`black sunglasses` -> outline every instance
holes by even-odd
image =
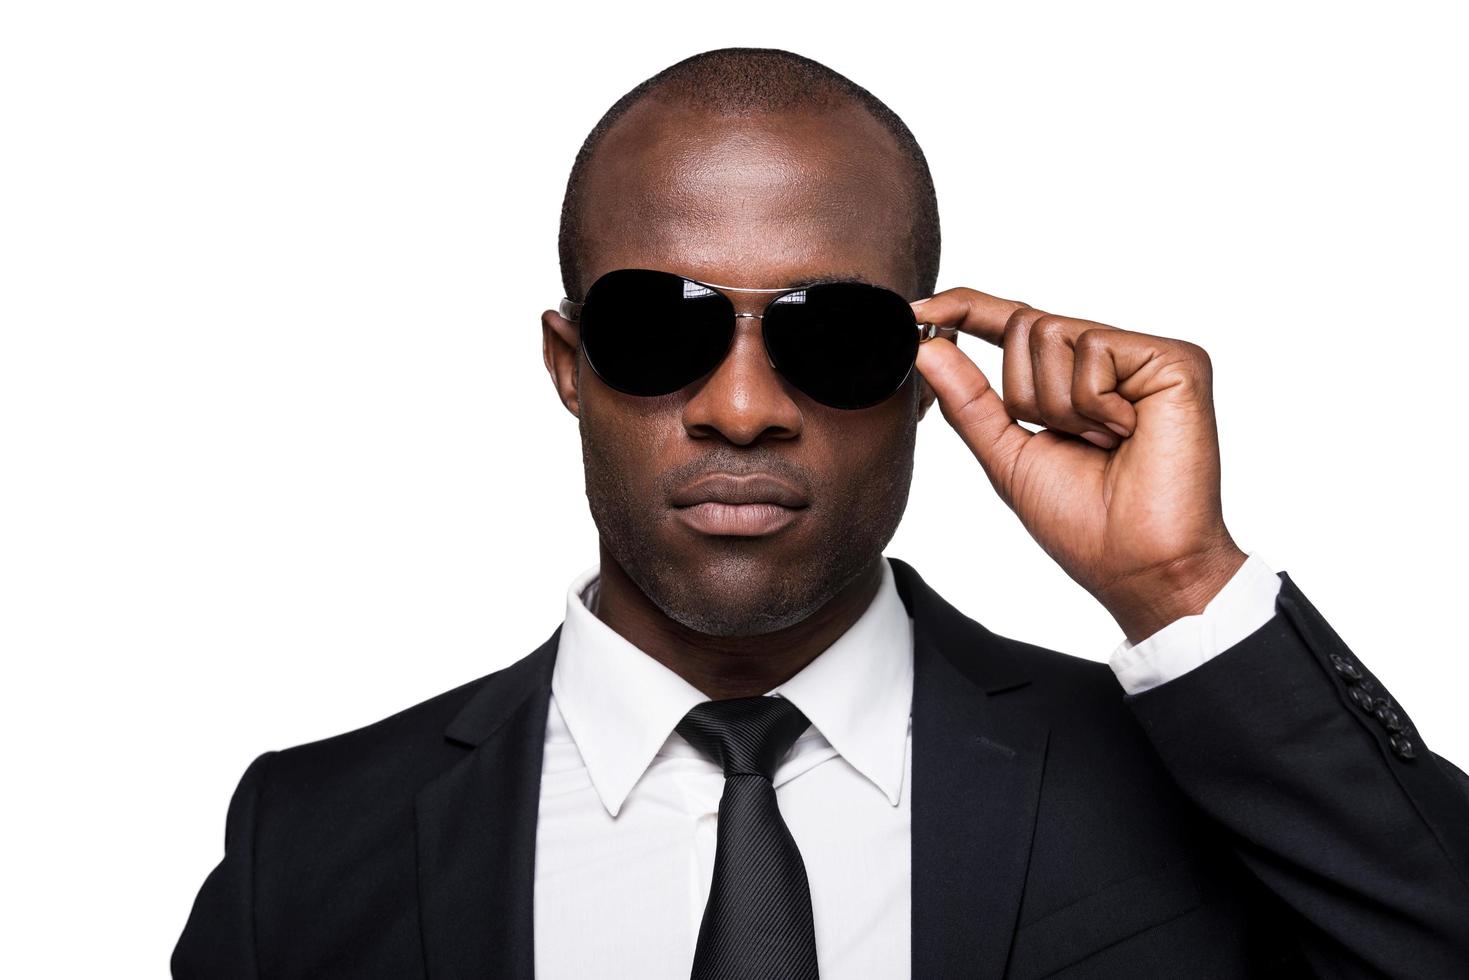
[[[795,387],[819,403],[845,410],[873,406],[897,392],[914,368],[919,343],[938,335],[952,337],[957,329],[918,322],[909,302],[891,289],[862,282],[842,281],[774,289],[716,286],[662,271],[620,268],[603,274],[591,286],[583,303],[561,300],[560,315],[579,324],[582,348],[592,369],[611,388],[635,396],[657,396],[672,393],[709,373],[721,363],[733,343],[738,318],[760,319],[764,345],[773,368]],[[761,313],[738,313],[724,292],[773,293]]]

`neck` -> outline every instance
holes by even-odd
[[[782,630],[753,636],[715,636],[694,631],[663,613],[628,576],[603,546],[601,550],[598,598],[594,612],[599,619],[645,653],[666,666],[709,697],[716,700],[762,695],[795,675],[851,627],[870,605],[882,582],[881,555],[823,607],[800,622]]]

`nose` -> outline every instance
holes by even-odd
[[[700,385],[684,405],[683,418],[686,431],[694,438],[706,438],[717,434],[737,445],[749,445],[762,438],[792,439],[799,435],[802,427],[802,411],[787,391],[786,384],[771,363],[761,335],[761,318],[743,310],[736,320],[735,337],[725,359]]]

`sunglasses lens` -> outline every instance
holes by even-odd
[[[731,344],[735,322],[733,307],[724,295],[666,272],[624,268],[604,274],[590,287],[580,315],[580,335],[584,353],[599,377],[612,388],[631,395],[654,396],[672,393],[716,368]]]
[[[832,407],[851,409],[870,407],[892,395],[904,383],[915,362],[918,345],[917,321],[908,302],[892,290],[861,283],[819,284],[778,298],[765,312],[764,339],[774,365],[791,383],[817,401]]]

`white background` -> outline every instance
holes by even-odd
[[[254,755],[360,726],[523,657],[559,625],[568,581],[596,559],[574,418],[558,403],[541,361],[539,313],[561,296],[555,237],[564,182],[580,142],[608,105],[643,78],[699,50],[729,45],[781,46],[818,59],[873,91],[903,117],[927,151],[944,220],[941,288],[964,284],[1061,312],[1202,343],[1214,356],[1228,523],[1238,541],[1290,575],[1406,707],[1433,749],[1469,765],[1464,620],[1465,173],[1462,29],[1448,5],[1180,5],[965,5],[959,19],[924,2],[810,10],[798,4],[535,6],[495,11],[487,3],[8,3],[0,27],[0,422],[4,798],[5,976],[161,976],[199,885],[220,856],[228,795]],[[890,548],[960,608],[998,632],[1101,660],[1121,637],[1115,623],[1027,537],[936,409],[922,424],[909,513]]]

